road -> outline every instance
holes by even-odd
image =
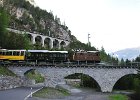
[[[42,87],[36,87],[32,88],[32,90],[31,89],[30,87],[21,87],[19,88],[4,90],[0,91],[0,100],[26,100],[26,98],[31,92],[32,91],[32,92],[37,90]]]
[[[109,97],[110,93],[104,93],[98,92],[92,89],[79,89],[81,90],[77,89],[73,89],[71,92],[71,95],[63,98],[57,98],[56,96],[57,99],[52,98],[54,99],[47,99],[32,97],[33,98],[28,98],[28,100],[109,100]]]

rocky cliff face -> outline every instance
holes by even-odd
[[[11,28],[19,30],[32,32],[36,33],[53,37],[69,41],[71,41],[71,32],[66,25],[62,25],[59,18],[56,17],[54,18],[53,14],[50,12],[45,11],[40,9],[40,8],[34,6],[32,6],[36,4],[34,4],[34,0],[5,0],[4,3],[4,7],[8,12],[10,16],[10,19],[9,28]],[[31,5],[32,3],[33,5]]]
[[[34,6],[37,6],[34,0],[25,0],[27,1]]]

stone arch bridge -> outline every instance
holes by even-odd
[[[6,29],[8,30],[15,33],[24,34],[26,33],[27,34],[29,38],[33,45],[34,44],[38,42],[42,44],[42,47],[45,47],[46,46],[51,49],[54,48],[56,48],[60,49],[61,47],[65,47],[69,45],[70,41],[68,38],[62,40],[62,39],[52,37],[43,35],[41,34],[37,34],[29,32],[21,31],[9,28]]]
[[[19,76],[24,76],[24,73],[29,70],[34,69],[38,71],[40,73],[45,77],[45,83],[44,81],[45,86],[52,87],[54,87],[59,84],[65,82],[64,77],[65,77],[72,74],[78,73],[82,73],[86,75],[88,75],[94,79],[98,84],[102,92],[112,92],[113,87],[117,81],[121,78],[126,75],[133,74],[137,74],[138,72],[138,68],[132,67],[134,68],[127,67],[129,68],[125,67],[120,68],[116,67],[110,68],[109,66],[107,67],[96,67],[98,66],[90,67],[50,67],[52,66],[44,67],[36,67],[38,66],[26,67],[25,66],[19,67],[9,66],[8,69],[9,69],[13,72]]]

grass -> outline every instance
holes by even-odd
[[[109,96],[109,100],[129,100],[127,96],[125,95],[120,94],[117,94]]]
[[[4,67],[0,66],[0,75],[7,76],[16,76],[16,74],[11,71],[6,67]]]
[[[67,90],[60,88],[62,89],[57,89],[49,87],[46,87],[42,89],[33,94],[34,97],[45,98],[53,99],[60,98],[65,97],[63,96],[68,96],[69,94]]]
[[[42,75],[34,70],[32,70],[30,71],[24,75],[30,79],[34,79],[36,83],[41,83],[45,81],[45,78],[42,76],[40,76]]]

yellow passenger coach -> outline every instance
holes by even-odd
[[[0,60],[2,61],[7,60],[16,61],[20,61],[25,60],[25,56],[26,50],[10,50],[4,49],[0,49]]]

